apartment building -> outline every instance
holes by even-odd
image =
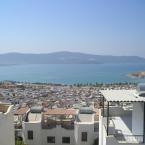
[[[19,116],[22,120],[22,122],[20,133],[17,133],[17,135],[22,137],[25,143],[29,145],[53,145],[51,144],[58,145],[94,145],[99,136],[98,137],[99,129],[99,120],[98,116],[95,111],[91,108],[87,107],[83,107],[79,109],[65,109],[61,108],[51,109],[43,109],[43,108],[39,106],[31,107],[30,110],[22,108],[19,109],[15,114],[15,118]]]
[[[13,122],[13,106],[8,104],[0,103],[0,145],[15,145],[14,127]]]
[[[145,143],[145,86],[144,84],[140,84],[137,90],[105,90],[101,91],[101,92],[103,96],[103,107],[104,108],[100,109],[99,116],[99,145],[144,145]]]

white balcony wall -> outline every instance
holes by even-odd
[[[23,126],[24,136],[24,142],[29,145],[41,145],[41,122],[23,122]],[[27,136],[27,134],[28,130],[32,130],[33,132],[33,140],[29,140]]]
[[[0,112],[0,145],[15,145],[14,129],[13,118],[13,114],[12,112],[13,108],[14,107],[10,106],[7,111],[7,112],[4,113]]]
[[[144,108],[143,103],[139,102],[137,102],[133,103],[132,120],[132,131],[134,135],[143,135],[143,130],[144,116],[143,110]]]
[[[47,137],[50,136],[54,136],[55,138],[55,144],[54,142],[53,145],[76,145],[75,144],[74,130],[73,129],[71,130],[62,128],[61,125],[57,125],[56,128],[48,129],[41,129],[41,136],[42,140],[41,145],[52,145],[52,144],[53,143],[47,143]],[[62,143],[62,137],[70,137],[70,142],[69,144],[65,143],[66,144]]]

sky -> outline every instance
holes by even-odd
[[[59,51],[68,51],[88,53],[102,55],[132,55],[145,57],[145,0],[0,0],[0,53],[14,52],[29,53],[47,53]]]

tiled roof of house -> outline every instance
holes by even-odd
[[[50,115],[76,115],[77,114],[77,110],[73,109],[67,109],[57,108],[55,109],[49,109],[43,114]]]
[[[28,113],[29,108],[30,107],[22,107],[16,111],[15,114],[16,115],[24,115],[27,111]]]

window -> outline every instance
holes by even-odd
[[[70,143],[70,137],[62,137],[62,143]]]
[[[48,136],[47,139],[47,143],[55,143],[55,137],[51,136]]]
[[[82,138],[81,136],[82,140],[83,141],[87,141],[87,132],[82,132]]]
[[[33,132],[34,131],[30,130],[26,133],[28,133],[27,136],[28,134],[28,139],[31,140],[33,140]]]
[[[98,132],[99,130],[99,128],[98,124],[94,124],[94,132]]]

